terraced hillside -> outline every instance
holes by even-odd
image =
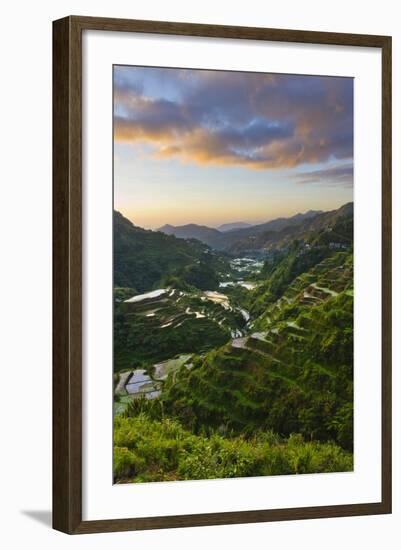
[[[338,252],[326,258],[315,265],[309,270],[296,277],[288,286],[280,298],[272,303],[268,303],[263,312],[257,319],[250,324],[250,329],[263,330],[270,328],[272,322],[281,317],[288,315],[292,315],[303,306],[315,306],[329,298],[338,296],[341,292],[347,290],[352,297],[353,279],[353,261],[352,254],[344,252]]]
[[[201,353],[222,345],[233,337],[241,334],[240,329],[246,324],[246,316],[241,308],[231,305],[225,295],[218,292],[210,291],[204,292],[194,289],[190,292],[167,288],[132,297],[115,305],[115,327],[114,331],[115,371],[138,367],[144,362],[152,363],[173,357],[182,353]]]
[[[304,232],[298,232],[299,239],[276,241],[280,244],[267,252],[230,258],[212,252],[200,243],[167,237],[185,243],[191,253],[177,269],[158,267],[158,278],[144,283],[142,292],[130,285],[115,288],[114,347],[116,437],[115,456],[115,480],[119,482],[209,478],[352,470],[353,428],[353,209],[347,205],[335,212],[319,214],[304,222]]]
[[[312,270],[297,278],[280,299],[269,307],[265,314],[251,323],[249,336],[233,340],[221,348],[195,360],[193,370],[183,369],[165,393],[165,400],[172,415],[179,418],[195,431],[207,426],[230,432],[251,433],[261,427],[286,435],[297,432],[309,439],[329,440],[333,439],[346,448],[352,448],[352,354],[353,348],[352,325],[353,306],[352,287],[352,257],[339,253],[315,266]]]

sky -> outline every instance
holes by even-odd
[[[154,229],[166,224],[181,225],[192,223],[216,227],[224,223],[238,222],[259,223],[309,210],[331,210],[353,200],[353,78],[162,68],[126,66],[114,66],[114,207],[138,226]]]

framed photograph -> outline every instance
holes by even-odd
[[[53,217],[54,245],[53,528],[71,534],[391,513],[391,37],[379,36],[82,17],[72,16],[53,22]]]

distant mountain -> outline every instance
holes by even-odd
[[[253,226],[245,230],[239,230],[235,235],[241,235],[256,234],[261,233],[265,231],[279,231],[285,227],[297,225],[307,219],[313,218],[322,213],[322,211],[309,210],[305,213],[299,213],[293,216],[287,218],[283,217],[278,218],[264,223]]]
[[[194,224],[189,224],[181,226],[174,226],[167,224],[157,230],[168,235],[173,235],[178,238],[185,239],[196,239],[206,244],[215,248],[215,244],[219,241],[221,234],[217,229],[209,228],[210,227]]]
[[[348,245],[352,243],[353,235],[353,203],[347,203],[338,209],[326,212],[309,211],[305,214],[298,214],[284,222],[284,219],[274,220],[270,225],[256,226],[252,229],[262,228],[261,230],[250,232],[230,232],[230,236],[235,237],[225,250],[233,254],[239,254],[255,250],[267,249],[287,246],[295,239],[318,244],[317,240],[321,244],[343,244]],[[272,230],[273,224],[277,229]]]
[[[162,232],[183,239],[196,239],[217,250],[229,250],[239,241],[255,239],[257,235],[270,231],[276,232],[288,227],[300,224],[305,220],[312,219],[320,214],[320,211],[313,211],[311,210],[303,214],[299,213],[289,218],[278,218],[262,224],[223,231],[199,225],[193,224],[178,226],[165,225],[158,230]]]
[[[231,223],[228,223],[220,225],[217,229],[221,232],[225,232],[238,229],[242,229],[252,227],[252,224],[247,223],[243,222],[235,222]]]
[[[160,232],[146,230],[136,226],[119,212],[115,211],[113,220],[114,232],[113,238],[114,242],[114,287],[127,287],[135,292],[139,293],[151,290],[161,284],[166,278],[180,274],[185,270],[186,276],[190,283],[196,286],[196,280],[206,273],[209,277],[222,260],[218,255],[210,253],[210,249],[204,244],[198,240],[188,241]],[[202,274],[198,273],[202,269]]]

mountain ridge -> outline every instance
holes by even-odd
[[[233,222],[229,223],[226,223],[222,224],[216,228],[221,232],[225,232],[234,230],[239,229],[249,228],[257,224],[252,224],[245,222]]]
[[[244,234],[242,238],[236,238],[229,243],[225,250],[232,254],[238,254],[247,251],[276,248],[286,246],[294,239],[304,240],[308,240],[309,236],[320,230],[328,229],[330,234],[330,227],[338,224],[339,220],[346,225],[352,224],[353,216],[353,202],[344,205],[337,209],[302,218],[298,218],[291,224],[287,224],[283,226],[278,230],[267,230],[252,234],[253,233]],[[335,233],[331,236],[333,241],[342,243],[341,236]],[[328,235],[326,231],[326,239]],[[348,236],[346,240],[348,242]],[[238,235],[233,236],[238,237]]]
[[[209,247],[199,240],[191,240],[179,239],[172,235],[168,235],[164,233],[141,228],[135,225],[118,211],[114,211],[113,221],[114,273],[114,286],[131,289],[136,292],[143,292],[151,290],[161,284],[163,280],[179,273],[192,267],[192,272],[187,275],[191,277],[199,276],[199,273],[194,273],[194,264],[199,271],[213,273],[219,265],[222,260],[217,254],[211,253]]]
[[[280,232],[287,233],[292,236],[297,232],[297,227],[305,231],[309,228],[314,229],[316,225],[324,224],[326,219],[336,215],[335,213],[346,214],[349,209],[353,207],[353,203],[347,203],[337,209],[329,211],[309,210],[304,213],[298,213],[287,218],[282,217],[274,219],[264,223],[242,228],[225,231],[219,231],[218,229],[196,224],[188,224],[181,226],[175,226],[167,224],[156,230],[183,239],[196,239],[216,250],[236,253],[238,247],[237,244],[241,243],[245,244],[239,248],[244,250],[248,244],[251,249],[263,248],[264,244],[277,241]]]
[[[157,231],[168,235],[172,235],[177,238],[186,239],[197,239],[205,244],[214,248],[213,244],[218,240],[222,234],[216,229],[205,226],[191,223],[193,224],[187,224],[180,226],[173,226],[169,224],[164,225],[156,230]]]

